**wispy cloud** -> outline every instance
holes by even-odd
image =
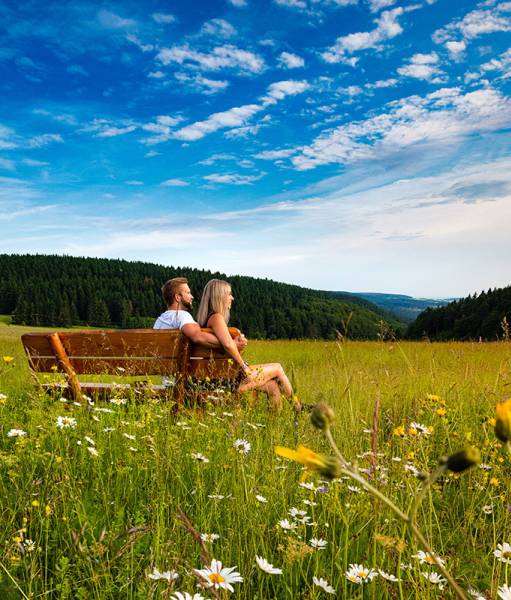
[[[443,72],[439,66],[439,56],[434,52],[427,54],[414,54],[409,60],[408,64],[397,69],[398,73],[403,76],[426,80],[435,83],[441,83]]]
[[[403,32],[403,28],[398,21],[399,17],[412,10],[416,10],[420,6],[416,5],[410,5],[406,7],[400,7],[387,11],[382,12],[375,22],[376,27],[370,31],[352,33],[339,37],[334,44],[321,54],[322,58],[329,63],[344,63],[353,66],[357,65],[358,57],[354,56],[358,52],[369,49],[378,49],[384,42],[394,38]]]
[[[182,179],[176,178],[172,178],[164,181],[159,185],[161,185],[165,187],[185,187],[189,185],[189,183]]]
[[[130,133],[136,130],[138,126],[131,121],[124,121],[114,122],[107,119],[95,119],[89,124],[80,129],[81,132],[92,133],[97,137],[106,137],[104,138],[115,137]]]
[[[31,148],[40,148],[52,143],[63,143],[64,141],[60,134],[50,133],[46,133],[48,134],[43,134],[35,136],[29,140],[28,145]]]
[[[220,174],[216,173],[214,174],[210,174],[203,177],[206,181],[213,183],[225,184],[238,185],[249,185],[261,179],[265,174],[252,175],[226,174]]]
[[[178,46],[174,46],[170,48],[162,48],[157,55],[157,60],[164,66],[174,63],[181,65],[186,65],[208,71],[216,71],[224,69],[231,69],[235,70],[241,74],[257,74],[262,72],[265,68],[264,60],[258,55],[252,52],[244,50],[230,44],[215,47],[209,53],[196,50],[191,48],[189,44]]]
[[[509,3],[504,2],[487,9],[479,9],[469,12],[461,19],[457,19],[453,21],[446,26],[435,31],[432,37],[435,42],[441,44],[454,38],[461,38],[466,41],[472,40],[482,35],[499,32],[511,31],[511,17],[506,14],[509,10]]]
[[[297,154],[291,158],[293,166],[300,170],[310,169],[322,164],[335,163],[346,164],[388,154],[415,144],[433,143],[442,144],[451,144],[476,132],[493,131],[505,126],[511,117],[511,101],[500,92],[490,88],[464,93],[458,88],[443,88],[424,97],[414,96],[390,103],[387,111],[363,121],[350,123],[320,134],[312,144],[298,149]]]
[[[282,52],[279,56],[279,64],[283,67],[288,69],[299,68],[304,66],[305,62],[303,58],[295,54],[287,52]]]
[[[103,26],[107,28],[118,29],[130,28],[135,26],[137,22],[132,19],[122,17],[114,13],[104,9],[100,9],[97,16],[99,21]]]

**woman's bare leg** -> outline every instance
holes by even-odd
[[[282,409],[282,404],[281,391],[279,386],[276,380],[272,379],[258,389],[259,390],[265,392],[268,396],[274,410],[279,411]]]
[[[240,386],[239,391],[242,392],[252,389],[259,389],[268,382],[274,379],[279,383],[282,388],[285,395],[291,397],[293,394],[293,389],[282,367],[279,363],[268,363],[270,364],[253,365],[249,367],[250,371],[246,380],[244,380]]]

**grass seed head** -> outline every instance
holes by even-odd
[[[330,427],[333,422],[335,418],[335,414],[332,408],[326,404],[321,402],[314,405],[312,409],[310,418],[313,426],[319,429],[324,430]]]

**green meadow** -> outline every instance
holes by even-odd
[[[232,598],[249,600],[345,598],[362,599],[454,598],[433,562],[384,503],[344,476],[330,482],[275,454],[275,446],[294,448],[301,444],[325,456],[333,454],[321,431],[312,427],[307,409],[297,416],[289,405],[275,415],[263,398],[227,398],[193,409],[174,410],[172,402],[121,396],[76,405],[67,396],[47,396],[34,383],[20,341],[21,334],[34,328],[12,326],[0,319],[0,599],[43,598],[75,599]],[[493,427],[496,403],[511,395],[511,342],[486,343],[251,341],[245,353],[250,363],[280,361],[291,375],[302,403],[326,402],[336,411],[332,433],[343,455],[379,490],[406,512],[421,486],[421,474],[434,471],[440,458],[471,444],[481,450],[481,464],[461,473],[445,473],[429,489],[417,513],[417,523],[429,544],[469,597],[496,599],[499,587],[511,582],[507,559],[511,556],[511,532],[510,457],[495,437]],[[230,590],[196,587],[206,580],[194,571],[208,567],[214,559],[240,574]],[[258,555],[283,572],[270,575],[256,563]],[[230,581],[231,573],[208,581]]]

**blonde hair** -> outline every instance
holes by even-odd
[[[228,295],[231,290],[231,285],[225,281],[217,279],[212,279],[205,286],[197,314],[197,321],[201,327],[205,327],[210,316],[215,313],[220,313],[228,324],[230,313],[227,307],[228,301]]]

